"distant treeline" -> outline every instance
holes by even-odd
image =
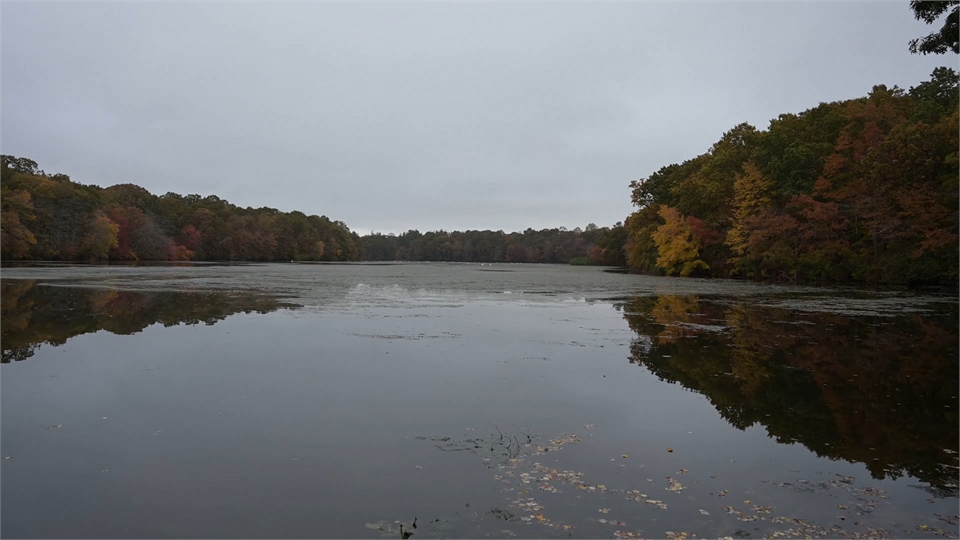
[[[157,196],[136,185],[123,184],[105,188],[72,182],[66,174],[45,174],[33,160],[3,155],[0,182],[0,253],[3,259],[79,260],[242,260],[252,261],[301,260],[356,260],[359,253],[357,238],[343,223],[326,217],[266,208],[240,208],[215,196],[183,195],[173,193]]]
[[[764,132],[744,123],[727,132],[708,152],[682,163],[666,166],[645,179],[631,183],[633,204],[640,208],[625,220],[628,236],[625,248],[629,267],[638,272],[786,280],[847,280],[894,283],[956,282],[958,278],[958,145],[958,74],[944,67],[935,69],[930,80],[906,90],[878,85],[864,98],[822,104],[799,114],[781,114]]]
[[[611,228],[589,224],[584,230],[559,228],[507,233],[500,231],[442,231],[422,233],[412,230],[397,236],[392,235],[372,234],[361,238],[361,258],[365,260],[444,261],[471,262],[500,262],[625,265],[623,247],[627,231],[620,222]]]
[[[73,182],[66,174],[45,174],[33,160],[3,155],[0,183],[0,254],[4,260],[152,260],[303,261],[396,260],[555,263],[625,265],[623,246],[627,231],[620,223],[612,228],[600,228],[590,223],[585,230],[548,229],[507,234],[502,231],[428,232],[409,231],[399,236],[372,234],[361,238],[342,222],[296,211],[284,212],[270,208],[241,208],[214,196],[168,194],[157,196],[134,184],[122,184],[105,188]]]

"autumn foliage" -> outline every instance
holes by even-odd
[[[357,237],[341,222],[332,221],[325,217],[294,212],[285,213],[271,208],[240,208],[214,196],[168,194],[157,196],[136,185],[124,184],[103,188],[76,183],[64,174],[47,175],[30,159],[3,155],[0,201],[0,253],[3,259],[78,260],[211,260],[264,261],[315,260],[353,260],[359,256]]]
[[[708,152],[683,163],[666,166],[645,179],[631,183],[633,201],[638,210],[627,219],[626,259],[635,271],[797,281],[844,280],[890,283],[956,282],[958,275],[958,86],[958,73],[948,68],[937,68],[929,80],[907,91],[877,85],[866,98],[823,104],[799,114],[782,114],[764,132],[744,123],[727,132]]]

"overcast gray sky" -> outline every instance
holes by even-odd
[[[628,184],[665,166],[703,153],[726,131],[744,120],[762,129],[781,112],[799,112],[823,102],[863,96],[876,84],[911,86],[925,79],[936,65],[956,65],[956,57],[910,55],[906,42],[936,29],[914,20],[907,3],[620,3],[616,4],[262,3],[2,3],[2,153],[35,159],[46,172],[64,172],[77,182],[104,186],[133,182],[155,193],[214,194],[241,206],[266,206],[338,218],[359,233],[466,229],[515,230],[614,224],[631,212]]]

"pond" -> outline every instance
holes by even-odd
[[[4,268],[2,282],[2,439],[2,536],[42,538],[457,538],[603,538],[958,537],[958,305],[956,292],[803,287],[617,274],[594,267],[494,264],[361,263],[120,266],[36,265]]]

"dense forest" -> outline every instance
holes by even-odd
[[[75,260],[213,260],[235,261],[318,260],[333,261],[358,259],[358,238],[344,223],[295,211],[286,213],[270,208],[240,208],[215,196],[183,195],[173,193],[157,196],[136,185],[124,184],[103,188],[74,182],[65,174],[47,175],[33,160],[3,155],[0,182],[0,254],[5,259]]]
[[[412,230],[398,236],[375,234],[361,237],[361,258],[365,260],[402,260],[480,262],[558,263],[613,265],[625,265],[623,247],[626,237],[626,228],[619,223],[612,227],[598,227],[591,223],[584,229],[577,228],[570,230],[563,228],[537,230],[529,229],[523,232],[507,233],[500,231],[442,231],[422,233]]]
[[[625,249],[629,267],[638,272],[785,280],[790,281],[846,280],[893,283],[956,282],[958,275],[958,128],[958,73],[945,67],[935,69],[930,79],[908,90],[877,85],[865,98],[823,104],[798,114],[781,114],[764,132],[744,123],[728,131],[708,152],[682,163],[669,165],[644,179],[631,183],[633,204],[639,208],[625,222],[628,233]]]

